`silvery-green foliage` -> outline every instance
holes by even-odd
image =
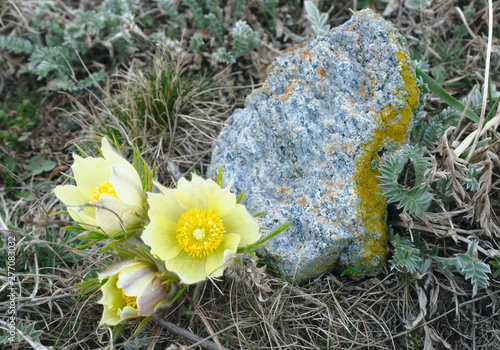
[[[304,4],[307,16],[306,17],[311,24],[313,29],[317,36],[325,35],[330,29],[330,25],[326,24],[329,16],[325,13],[320,13],[318,8],[313,2],[309,1],[305,1]]]
[[[223,12],[221,8],[215,8],[214,11],[204,16],[207,24],[207,29],[214,34],[217,39],[221,42],[223,41],[224,29],[224,19]]]
[[[471,164],[468,169],[467,173],[465,175],[465,179],[466,177],[467,181],[461,181],[466,190],[470,191],[477,192],[480,188],[478,180],[476,179],[480,174],[483,169],[483,166],[478,166],[474,164]]]
[[[64,90],[71,90],[75,89],[75,83],[67,75],[60,73],[56,73],[55,77],[48,82],[48,85],[57,89]],[[107,77],[107,73],[103,72],[95,72],[88,77],[79,82],[81,86],[87,88],[95,85],[96,82],[99,83],[104,81]]]
[[[389,261],[391,264],[391,270],[397,266],[403,268],[407,272],[412,274],[417,271],[421,271],[423,264],[423,258],[420,250],[415,247],[413,243],[408,239],[397,235],[391,237],[390,241],[394,248],[394,253],[393,258]]]
[[[246,51],[254,49],[260,41],[259,35],[244,21],[239,20],[244,12],[246,5],[251,2],[247,0],[234,0],[233,2],[218,0],[203,0],[199,1],[191,0],[183,0],[178,2],[189,8],[190,16],[180,17],[173,4],[173,0],[154,0],[159,3],[176,22],[182,27],[187,27],[193,22],[185,21],[185,17],[194,21],[195,29],[203,29],[207,36],[202,45],[198,37],[194,37],[193,42],[190,41],[190,47],[193,51],[197,52],[203,44],[207,44],[206,48],[213,51],[212,56],[217,62],[228,64],[232,63],[241,56]],[[274,13],[278,4],[278,0],[258,0],[252,4],[258,4],[260,11],[272,26]],[[229,48],[219,49],[227,39],[229,33],[233,38],[231,50]],[[226,18],[229,18],[235,22],[229,23],[225,22]],[[231,28],[230,33],[227,32],[227,28]]]
[[[212,57],[215,61],[219,63],[230,64],[237,62],[232,54],[232,53],[227,52],[225,48],[223,47],[219,47],[212,55]]]
[[[29,323],[27,326],[23,325],[22,321],[19,321],[16,327],[21,333],[28,337],[32,340],[36,340],[43,332],[43,330],[35,330],[36,323]],[[24,342],[25,340],[20,334],[16,332],[14,336],[11,336],[9,332],[4,329],[0,329],[0,344],[17,343]],[[12,342],[12,338],[14,338],[13,340]]]
[[[59,73],[55,73],[55,77],[48,81],[48,86],[55,88],[59,90],[63,90],[70,91],[75,89],[75,85],[74,81],[70,79],[68,75],[63,74]]]
[[[126,342],[124,346],[125,350],[138,350],[147,348],[149,341],[148,339],[141,339],[139,340],[130,340]]]
[[[454,107],[448,107],[444,109],[429,120],[426,119],[427,115],[423,110],[425,100],[419,103],[419,106],[414,113],[414,123],[411,135],[412,142],[421,144],[426,146],[429,151],[434,150],[436,141],[438,142],[446,130],[451,126],[456,126],[461,115]],[[472,95],[471,102],[469,108],[475,112],[481,109],[483,96],[480,90],[476,88],[474,95]],[[500,92],[496,91],[495,85],[491,84],[491,96],[493,100],[500,96]],[[466,105],[470,96],[470,94],[460,100],[463,105]],[[422,90],[422,86],[419,83],[420,79],[416,80]],[[423,93],[427,93],[429,91],[424,91]],[[484,85],[482,90],[484,91]]]
[[[422,274],[426,272],[433,260],[436,262],[438,267],[446,273],[452,273],[447,269],[454,266],[458,272],[463,275],[466,280],[470,280],[473,287],[472,297],[476,295],[479,286],[486,287],[489,285],[489,275],[491,272],[490,266],[477,258],[477,241],[470,244],[466,253],[457,253],[454,257],[446,258],[437,256],[439,246],[435,245],[430,249],[426,249],[425,243],[415,243],[406,238],[395,235],[389,229],[388,236],[388,240],[394,248],[394,253],[393,258],[389,261],[391,264],[391,269],[398,267],[411,274],[418,271]]]
[[[432,1],[430,0],[405,0],[404,5],[407,8],[411,10],[420,10],[425,9],[427,5]]]
[[[257,0],[257,1],[261,6],[262,8],[268,12],[273,12],[279,3],[279,1],[277,0]]]
[[[202,4],[194,0],[183,0],[183,1],[190,9],[194,19],[197,28],[202,28],[206,27],[205,17],[203,14],[203,9]]]
[[[473,242],[469,247],[466,253],[456,254],[456,267],[459,272],[464,276],[466,280],[470,279],[473,286],[473,297],[476,295],[478,286],[487,287],[489,284],[488,280],[489,280],[487,273],[491,273],[491,269],[487,264],[475,257],[477,253],[477,242]]]
[[[173,0],[154,0],[154,1],[159,3],[165,10],[168,14],[179,26],[180,26],[184,25],[177,10],[173,2]]]
[[[429,71],[430,67],[429,63],[427,61],[423,60],[420,60],[416,59],[414,60],[413,60],[415,68],[417,68],[421,70],[422,72],[426,73]]]
[[[34,46],[31,41],[26,39],[15,37],[0,37],[0,50],[6,50],[11,52],[15,54],[31,54],[34,50]]]
[[[240,57],[242,53],[246,51],[251,50],[257,46],[259,42],[260,38],[258,33],[253,30],[245,21],[239,20],[241,21],[237,21],[231,31],[233,39],[232,52],[235,58],[236,59]]]
[[[103,8],[105,14],[117,14],[128,13],[132,12],[133,4],[133,0],[105,0],[102,4],[102,10]]]
[[[132,0],[104,0],[100,6],[88,11],[76,10],[70,19],[66,18],[64,12],[51,1],[40,1],[29,24],[31,28],[26,37],[0,37],[0,49],[14,53],[28,55],[29,66],[21,72],[35,74],[39,79],[46,78],[49,86],[60,89],[69,90],[78,89],[103,79],[103,73],[97,74],[94,78],[86,79],[78,86],[70,77],[73,73],[87,75],[86,71],[81,64],[81,60],[89,62],[87,55],[102,52],[106,55],[110,54],[115,61],[127,59],[132,45],[138,44],[122,33],[122,27],[125,22],[133,23],[139,9]]]
[[[431,119],[427,121],[423,124],[423,128],[420,135],[420,143],[426,146],[428,150],[433,150],[435,147],[435,143],[438,142],[448,127],[455,125],[460,117],[459,113],[453,108],[449,107],[450,108],[443,109],[440,113],[436,115]]]
[[[205,44],[203,40],[202,34],[198,32],[195,32],[190,39],[190,43],[189,43],[191,50],[192,50],[197,53],[198,52],[199,52],[200,47],[204,45]]]
[[[417,143],[422,133],[423,126],[426,121],[427,115],[425,108],[426,107],[427,95],[429,91],[428,87],[421,77],[417,77],[416,82],[419,89],[419,102],[417,108],[413,112],[411,133],[410,138],[413,143]],[[415,62],[415,66],[417,66],[417,62]]]
[[[234,17],[237,18],[241,17],[242,14],[247,2],[247,0],[236,0],[235,3],[235,9],[233,13]]]
[[[98,38],[98,33],[103,29],[106,24],[103,16],[99,15],[96,11],[90,11],[86,12],[78,10],[79,11],[75,11],[75,19],[66,26],[64,32],[63,31],[64,42],[68,43],[73,48],[79,52],[79,54],[84,55],[93,47],[87,43]]]
[[[54,73],[69,74],[69,68],[66,61],[64,59],[63,55],[66,57],[71,57],[71,53],[67,50],[50,47],[41,47],[37,50],[35,49],[29,60],[29,64],[27,72],[33,73],[37,75],[39,79],[46,78],[49,74]]]
[[[388,159],[383,160],[380,166],[380,174],[379,178],[381,182],[379,186],[383,191],[383,195],[387,198],[387,203],[397,203],[397,208],[419,217],[423,217],[430,205],[434,197],[432,189],[426,182],[425,174],[431,165],[429,157],[423,156],[425,148],[419,148],[412,146],[404,146],[396,156],[391,155]],[[412,162],[416,177],[414,186],[410,188],[398,183],[399,171],[399,166],[401,157],[406,157]]]
[[[205,0],[205,8],[209,10],[215,10],[221,6],[221,0]]]

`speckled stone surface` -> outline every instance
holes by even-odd
[[[274,229],[283,223],[291,221],[291,228],[269,241],[256,252],[273,264],[286,279],[301,283],[335,269],[339,271],[347,270],[352,277],[359,278],[377,274],[385,261],[386,251],[386,203],[378,187],[378,162],[406,143],[411,121],[411,114],[418,102],[418,89],[415,82],[414,69],[407,50],[405,40],[396,30],[393,25],[368,9],[355,14],[348,22],[302,47],[279,56],[268,68],[266,82],[246,98],[246,108],[234,111],[215,144],[208,176],[216,177],[217,169],[222,167],[225,185],[233,178],[233,191],[240,193],[244,188],[246,197],[243,203],[252,214],[268,210],[260,219],[262,227]],[[265,234],[272,231],[260,231]]]

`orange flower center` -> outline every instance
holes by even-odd
[[[221,219],[209,209],[191,209],[181,215],[177,223],[176,228],[177,235],[176,236],[180,246],[192,257],[203,257],[208,255],[221,244],[224,236],[225,229]]]
[[[93,204],[101,198],[101,196],[108,196],[113,197],[118,199],[113,186],[110,182],[104,182],[106,183],[102,183],[92,191],[92,194],[88,201],[92,204]]]

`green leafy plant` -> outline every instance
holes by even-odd
[[[215,61],[219,63],[230,64],[235,63],[236,61],[233,54],[231,52],[227,52],[227,50],[223,47],[219,47],[212,55],[212,57]]]
[[[413,242],[406,238],[400,236],[392,234],[392,231],[390,231],[389,238],[390,243],[394,246],[394,254],[392,260],[388,261],[392,264],[391,269],[397,266],[402,268],[409,273],[414,274],[417,270],[421,273],[425,273],[424,264],[424,258],[422,252],[414,246]]]
[[[490,263],[494,268],[496,268],[495,272],[493,274],[493,278],[498,278],[496,277],[500,276],[500,256],[496,256]]]
[[[38,121],[41,108],[39,103],[43,96],[37,92],[32,92],[22,91],[16,93],[10,98],[6,99],[0,107],[0,144],[1,150],[10,150],[10,152],[5,151],[0,153],[0,164],[4,165],[0,169],[0,184],[4,186],[6,192],[10,193],[14,192],[9,188],[15,187],[18,183],[12,176],[18,166],[18,162],[16,159],[16,154],[22,154],[29,144],[32,134],[32,130]]]
[[[425,9],[428,4],[429,2],[430,4],[430,0],[405,0],[404,5],[407,8],[411,10],[420,10]]]
[[[66,90],[73,90],[90,86],[105,79],[110,72],[102,69],[103,62],[111,70],[119,62],[128,58],[132,48],[140,44],[134,37],[146,37],[135,24],[135,20],[141,9],[131,0],[104,0],[101,5],[94,10],[87,11],[77,10],[69,17],[64,10],[51,1],[40,1],[29,23],[31,30],[23,37],[12,36],[0,37],[0,50],[6,50],[15,54],[23,54],[29,57],[29,65],[23,72],[37,75],[38,79],[46,78],[50,87]],[[71,78],[73,72],[82,80],[80,84],[76,84]],[[82,63],[92,72],[89,77]],[[100,57],[102,62],[94,64]]]
[[[415,119],[411,135],[412,142],[424,145],[429,150],[433,150],[437,142],[449,127],[457,125],[463,111],[469,99],[471,100],[466,117],[474,122],[478,122],[479,118],[476,114],[481,108],[483,96],[480,90],[475,90],[472,96],[469,94],[459,100],[454,99],[440,87],[438,83],[428,76],[424,76],[422,71],[419,72],[421,76],[417,81],[422,94],[426,94],[430,89],[450,105],[427,121],[426,114],[423,110],[425,106],[425,99],[420,101],[419,106],[414,113]],[[491,89],[490,93],[492,99],[498,99],[500,94],[494,85],[490,85]],[[485,119],[487,120],[491,118],[491,117]]]
[[[457,270],[464,276],[466,280],[470,279],[473,286],[473,296],[477,295],[477,290],[478,286],[486,287],[490,284],[488,282],[489,278],[487,274],[491,272],[490,268],[487,264],[480,260],[475,256],[477,253],[477,242],[473,242],[469,247],[466,253],[462,253],[456,254],[456,261],[455,261]]]
[[[165,10],[172,20],[174,20],[176,24],[182,27],[183,23],[177,10],[172,0],[153,0],[156,2],[160,4]]]
[[[389,159],[385,159],[380,166],[380,174],[379,178],[381,182],[380,187],[383,191],[383,195],[388,198],[388,203],[397,203],[398,209],[402,209],[410,214],[414,214],[420,217],[424,216],[433,199],[432,190],[426,181],[425,171],[430,167],[430,158],[422,156],[425,149],[412,146],[406,146],[396,155],[391,155]],[[398,183],[399,169],[403,157],[409,159],[414,167],[415,175],[415,183],[413,187],[409,188],[402,184]]]
[[[13,97],[6,100],[0,107],[0,144],[13,150],[19,150],[29,139],[31,134],[31,130],[36,124],[41,109],[39,101],[43,98],[40,93],[34,92],[20,91],[22,92],[15,93]]]
[[[22,179],[25,180],[33,176],[35,176],[54,169],[57,164],[56,162],[47,159],[45,155],[41,154],[38,154],[29,159],[27,166],[27,171],[23,174]]]
[[[194,34],[193,35],[190,39],[190,43],[189,43],[191,50],[192,50],[197,53],[199,52],[201,46],[202,46],[205,44],[201,33],[198,32]]]
[[[31,323],[24,325],[22,321],[19,321],[16,327],[20,333],[16,332],[14,336],[11,336],[8,331],[4,329],[0,329],[0,344],[4,344],[24,342],[26,336],[31,340],[35,340],[41,336],[43,332],[42,330],[35,330],[36,323]],[[20,334],[21,332],[24,336],[24,337]]]
[[[485,287],[489,285],[489,279],[488,275],[491,271],[489,265],[477,258],[477,242],[473,242],[465,253],[457,253],[454,257],[446,258],[437,256],[439,246],[435,245],[430,249],[425,249],[425,243],[421,242],[416,244],[406,238],[394,235],[390,230],[388,236],[389,242],[394,246],[394,253],[393,258],[389,261],[392,269],[396,267],[402,268],[404,271],[412,274],[418,271],[422,274],[425,273],[431,264],[433,259],[443,271],[449,272],[448,267],[454,267],[466,280],[470,280],[473,287],[473,297],[477,294],[478,286]]]
[[[278,1],[272,0],[261,0],[256,2],[252,2],[247,0],[239,0],[235,1],[234,6],[227,6],[233,4],[228,1],[216,0],[205,0],[201,1],[185,0],[182,3],[189,8],[194,24],[194,29],[185,19],[180,17],[177,9],[172,1],[168,0],[154,0],[162,6],[172,19],[181,27],[190,28],[194,31],[190,39],[190,47],[194,52],[198,52],[203,44],[207,50],[212,51],[212,57],[216,62],[226,64],[231,64],[241,57],[245,52],[253,50],[260,43],[259,34],[254,31],[242,17],[247,6],[252,6],[256,7],[263,13],[264,17],[269,17],[271,23]],[[230,50],[223,44],[227,41],[229,34],[232,39],[232,46]],[[231,19],[235,22],[227,23],[227,18]]]
[[[491,189],[491,173],[493,152],[488,154],[488,149],[494,147],[489,142],[492,138],[485,138],[477,143],[477,148],[485,146],[476,156],[487,154],[488,156],[480,161],[470,162],[464,158],[472,151],[472,140],[469,135],[461,143],[457,141],[461,137],[459,120],[464,116],[474,123],[480,123],[477,114],[483,104],[483,92],[476,90],[458,100],[449,95],[437,82],[422,71],[417,69],[418,77],[417,82],[421,91],[418,108],[414,112],[414,127],[411,134],[412,146],[404,146],[401,150],[382,162],[380,169],[380,187],[390,203],[396,203],[397,208],[430,225],[432,221],[439,222],[440,218],[450,219],[450,210],[458,213],[465,208],[474,208],[479,224],[489,233],[498,226],[494,220],[483,218],[490,218],[489,210],[491,201],[488,194]],[[491,270],[489,265],[478,258],[478,241],[470,242],[466,251],[456,253],[450,257],[439,256],[439,246],[419,241],[418,234],[411,239],[395,235],[391,231],[388,236],[395,253],[390,261],[392,268],[397,267],[410,274],[418,272],[424,275],[434,261],[441,270],[450,273],[452,268],[472,283],[472,295],[477,295],[478,287],[488,287]],[[426,95],[431,90],[449,105],[429,120],[424,110]],[[488,92],[490,111],[486,116],[482,128],[486,131],[499,102],[498,93],[492,86]],[[495,266],[498,258],[490,253],[480,250],[491,259],[490,265]],[[408,161],[404,177],[400,177],[402,167]],[[432,157],[424,155],[432,152]]]
[[[235,58],[238,59],[245,51],[249,51],[253,49],[258,45],[259,41],[259,36],[257,32],[253,31],[251,27],[244,21],[239,20],[235,23],[231,31],[232,37],[233,37],[232,52]]]
[[[306,11],[307,16],[306,17],[311,24],[313,30],[317,36],[325,35],[330,29],[330,25],[326,24],[328,18],[328,14],[324,13],[320,13],[318,8],[313,2],[309,1],[304,1],[304,7]]]
[[[0,167],[0,180],[2,180],[3,185],[7,188],[15,186],[15,181],[10,174],[14,172],[16,167],[16,160],[11,156],[3,156],[5,157],[0,157],[0,163],[6,168]]]
[[[18,185],[22,184],[22,182],[41,174],[53,170],[57,164],[53,161],[46,158],[47,157],[41,153],[30,158],[27,163],[26,170],[21,173],[19,177],[15,175],[16,161],[12,156],[8,156],[3,159],[3,166],[6,168],[0,167],[0,179],[4,181],[5,189],[6,193],[13,193],[17,198],[21,198],[27,201],[34,201],[33,191],[35,190],[50,191],[53,187],[53,183],[45,181],[39,181],[36,179],[31,184],[30,189],[23,188],[22,190],[18,190]]]

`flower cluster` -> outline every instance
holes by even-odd
[[[222,180],[216,182],[193,174],[190,181],[184,178],[179,179],[176,188],[170,189],[152,181],[153,177],[147,164],[133,165],[124,158],[103,138],[100,150],[102,157],[95,157],[74,155],[73,174],[76,185],[57,186],[53,193],[66,205],[68,213],[77,225],[72,228],[82,233],[79,238],[93,241],[83,246],[102,240],[108,240],[104,253],[114,249],[114,256],[122,255],[123,259],[99,273],[96,282],[102,293],[102,298],[97,302],[103,305],[103,312],[100,324],[112,326],[132,318],[151,316],[160,305],[166,302],[167,295],[174,287],[173,283],[192,284],[203,281],[208,277],[219,277],[223,275],[228,258],[254,247],[260,243],[259,224],[230,190],[231,184],[222,189]]]

